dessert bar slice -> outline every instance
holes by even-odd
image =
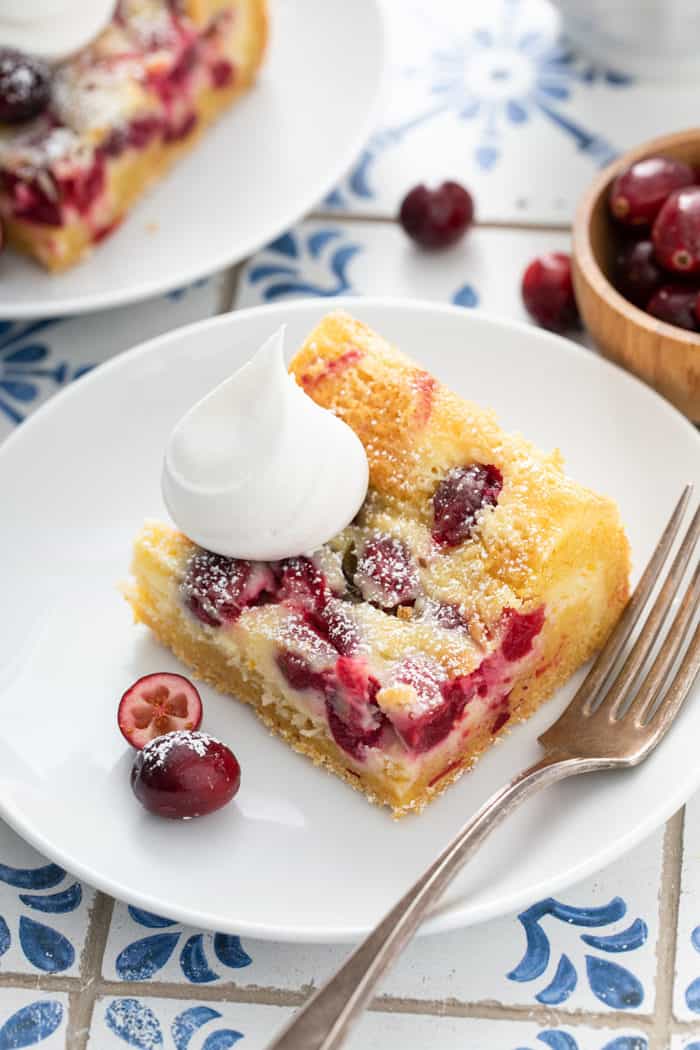
[[[112,22],[91,45],[58,67],[53,74],[48,108],[28,122],[0,126],[0,212],[9,241],[54,272],[70,267],[117,227],[136,200],[194,143],[207,125],[252,83],[261,61],[266,39],[266,0],[120,0]]]
[[[605,640],[628,599],[629,548],[615,504],[566,478],[558,453],[546,455],[519,436],[503,433],[492,413],[463,400],[365,326],[341,312],[326,316],[292,361],[291,372],[310,397],[343,418],[362,439],[370,463],[370,488],[356,521],[311,556],[270,563],[243,562],[208,553],[165,524],[148,523],[137,540],[127,596],[136,615],[201,678],[254,706],[265,723],[294,747],[399,814],[419,809],[452,782],[508,727],[530,716]]]

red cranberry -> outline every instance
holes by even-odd
[[[439,484],[433,497],[434,522],[432,534],[434,541],[442,546],[454,547],[469,537],[480,510],[486,506],[493,506],[497,503],[503,483],[502,473],[494,465],[471,464],[470,466],[453,468]]]
[[[524,304],[528,312],[537,323],[546,328],[556,331],[564,331],[579,324],[578,310],[574,294],[571,267],[571,258],[567,253],[553,252],[544,254],[532,260],[523,274],[521,290]]]
[[[680,188],[692,185],[696,182],[693,169],[685,163],[667,157],[651,157],[638,161],[617,176],[610,191],[609,202],[611,212],[617,220],[627,225],[648,225],[652,223],[669,194]]]
[[[535,637],[539,634],[544,624],[545,614],[544,605],[528,613],[520,613],[513,609],[507,609],[503,615],[505,631],[501,645],[503,655],[507,661],[516,661],[521,659],[531,651]]]
[[[694,307],[694,311],[696,319],[696,324],[699,330],[700,328],[700,292],[698,292],[695,300]]]
[[[614,271],[616,287],[629,301],[640,307],[645,307],[650,297],[663,283],[664,275],[654,256],[654,246],[650,239],[628,242],[620,250],[616,258]]]
[[[472,223],[474,212],[473,199],[466,189],[454,181],[445,181],[433,190],[423,184],[417,185],[405,196],[400,207],[399,220],[406,233],[423,248],[430,249],[444,248],[454,244],[461,238]]]
[[[222,807],[234,797],[240,787],[240,765],[228,746],[202,732],[178,731],[158,737],[138,752],[131,773],[131,782],[134,793],[147,810],[161,816],[171,818],[189,818],[210,813]]]
[[[466,705],[473,696],[476,689],[469,675],[445,681],[427,665],[413,661],[409,657],[397,676],[397,680],[406,682],[414,688],[422,705],[418,713],[410,711],[395,721],[395,728],[407,748],[418,753],[428,751],[448,735],[463,712]]]
[[[661,287],[651,298],[647,304],[646,309],[650,314],[667,323],[689,330],[698,330],[698,324],[695,309],[697,290],[681,285],[668,284]]]
[[[321,610],[330,596],[324,575],[309,558],[302,556],[285,559],[274,568],[278,579],[278,599],[296,608]]]
[[[213,63],[210,69],[210,74],[213,86],[218,89],[221,89],[228,86],[233,82],[234,76],[234,67],[228,60],[220,59]]]
[[[278,652],[276,659],[277,665],[290,686],[299,691],[310,689],[315,689],[325,694],[326,684],[326,677],[323,672],[313,670],[309,663],[301,656],[287,649]]]
[[[50,97],[51,74],[49,68],[44,62],[14,50],[3,48],[0,52],[0,122],[9,123],[18,123],[35,117],[47,107]]]
[[[304,620],[306,624],[314,629],[323,639],[327,641],[342,655],[350,655],[355,652],[359,644],[359,632],[355,622],[349,613],[345,602],[339,599],[329,598],[325,605],[318,611],[308,610],[304,612]]]
[[[664,203],[654,223],[652,235],[656,256],[663,267],[677,273],[692,273],[700,271],[700,186],[693,186],[673,192]]]
[[[405,543],[400,539],[387,534],[378,533],[367,540],[364,544],[359,555],[355,580],[364,600],[385,609],[392,609],[401,604],[406,604],[414,601],[420,591],[420,580],[417,567]]]
[[[123,695],[118,708],[118,725],[127,742],[137,749],[141,749],[154,738],[176,730],[197,730],[202,723],[202,705],[199,693],[193,684],[186,678],[178,674],[161,672],[147,675],[135,681]]]
[[[274,597],[276,583],[271,568],[264,563],[256,563],[228,558],[200,549],[190,559],[182,588],[182,592],[185,603],[192,613],[208,626],[219,626],[224,622],[234,622],[246,607],[260,604]]]

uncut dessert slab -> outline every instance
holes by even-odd
[[[463,773],[502,732],[529,716],[605,641],[628,596],[629,549],[615,504],[566,479],[558,454],[544,455],[521,438],[504,434],[492,414],[460,399],[364,325],[339,312],[325,317],[290,364],[295,380],[315,400],[348,422],[365,446],[370,465],[370,489],[354,523],[313,555],[271,563],[237,561],[201,550],[170,527],[149,522],[136,542],[132,580],[126,592],[136,615],[201,678],[253,705],[265,723],[298,750],[400,815],[421,808]]]

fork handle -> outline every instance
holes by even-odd
[[[448,846],[340,968],[295,1015],[275,1040],[268,1045],[268,1050],[339,1050],[370,999],[380,980],[398,957],[430,910],[435,906],[446,888],[494,828],[513,812],[516,807],[540,789],[567,777],[608,767],[609,763],[549,753],[491,797],[465,825]]]

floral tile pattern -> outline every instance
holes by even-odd
[[[684,824],[684,844],[676,946],[676,964],[673,1011],[675,1016],[680,1020],[700,1022],[700,796],[696,796],[686,806]],[[700,1034],[697,1041],[700,1048]]]
[[[88,1050],[123,1050],[127,1046],[143,1050],[225,1050],[241,1042],[241,1050],[261,1050],[286,1021],[292,1011],[285,1008],[239,1003],[207,1003],[131,997],[105,997],[98,1001]],[[492,1021],[403,1014],[369,1013],[348,1042],[349,1050],[385,1050],[389,1047],[400,1047],[404,1050],[464,1050],[468,1045],[493,1050],[648,1050],[646,1036],[630,1025],[628,1030],[579,1027],[546,1027],[525,1021]]]
[[[0,1050],[16,1050],[37,1045],[43,1050],[69,1050],[66,1041],[66,1032],[68,1021],[68,996],[61,992],[47,994],[42,992],[0,988]]]
[[[458,177],[475,191],[481,220],[552,222],[570,222],[576,201],[598,168],[639,140],[695,124],[695,85],[635,82],[614,69],[605,68],[576,53],[560,33],[558,16],[547,0],[494,0],[489,4],[465,4],[458,0],[383,0],[387,17],[391,67],[385,104],[376,130],[350,172],[325,202],[325,207],[347,212],[393,216],[404,193],[415,181]]]
[[[260,251],[244,268],[238,287],[236,307],[282,302],[313,295],[328,298],[338,294],[402,296],[437,300],[469,308],[480,307],[487,311],[521,320],[528,320],[520,299],[520,283],[523,271],[533,255],[546,251],[568,250],[570,242],[568,233],[475,229],[458,245],[449,251],[430,254],[416,248],[398,226],[381,222],[306,221]]]
[[[82,885],[57,865],[49,863],[19,838],[4,823],[0,822],[0,974],[9,973],[77,975],[86,938],[94,890]]]
[[[467,1003],[496,999],[505,1005],[544,1006],[568,1010],[654,1012],[655,946],[658,928],[658,890],[663,832],[658,832],[616,865],[555,898],[539,901],[521,913],[483,926],[418,940],[410,946],[382,987],[382,994],[418,1000],[446,999]],[[264,986],[296,991],[322,982],[345,957],[347,948],[330,946],[294,946],[192,931],[166,919],[120,904],[116,905],[103,962],[103,976],[109,980],[141,981],[153,980],[196,984],[230,982],[241,988]],[[636,872],[633,885],[628,877],[630,867]]]
[[[0,321],[0,440],[49,397],[102,362],[142,341],[184,324],[204,318],[216,312],[220,305],[222,277],[215,277],[157,299],[127,307],[82,317],[24,322]]]

